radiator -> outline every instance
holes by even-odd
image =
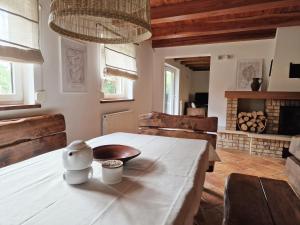
[[[136,125],[133,115],[134,117],[133,111],[123,111],[121,112],[112,113],[104,114],[102,116],[102,133],[103,135],[110,134],[116,132],[128,132],[132,133],[136,131]]]

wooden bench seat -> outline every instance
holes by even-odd
[[[225,189],[224,204],[225,204],[223,225],[300,225],[300,200],[288,183],[284,181],[239,174],[232,174],[228,177]]]

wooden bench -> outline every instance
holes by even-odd
[[[31,117],[21,118],[9,120],[0,120],[0,168],[38,155],[57,149],[61,148],[66,146],[67,142],[66,133],[64,132],[66,127],[65,124],[64,116],[60,114],[54,115],[46,115]]]
[[[231,174],[227,179],[224,196],[224,216],[223,225],[300,225],[300,200],[288,183],[284,181],[239,174]]]
[[[139,133],[144,134],[153,135],[182,138],[193,139],[199,139],[206,140],[216,149],[217,132],[218,126],[218,117],[211,117],[205,118],[197,116],[184,116],[170,115],[162,113],[156,112],[150,112],[152,113],[144,114],[139,116]],[[214,167],[214,160],[209,163],[209,171],[213,171]]]

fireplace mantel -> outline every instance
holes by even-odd
[[[264,91],[225,91],[225,96],[226,98],[235,99],[264,99],[283,100],[300,100],[300,92],[284,92]]]

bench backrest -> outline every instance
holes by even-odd
[[[22,118],[15,119],[9,120],[0,120],[0,168],[50,151],[61,148],[66,146],[67,142],[66,133],[64,132],[66,128],[64,116],[60,114],[54,115],[46,115]]]
[[[218,117],[210,117],[206,118],[195,116],[182,116],[170,115],[162,113],[156,112],[151,113],[142,115],[139,116],[139,132],[143,134],[165,136],[182,138],[195,139],[201,139],[209,141],[216,148],[216,134],[218,126]]]

